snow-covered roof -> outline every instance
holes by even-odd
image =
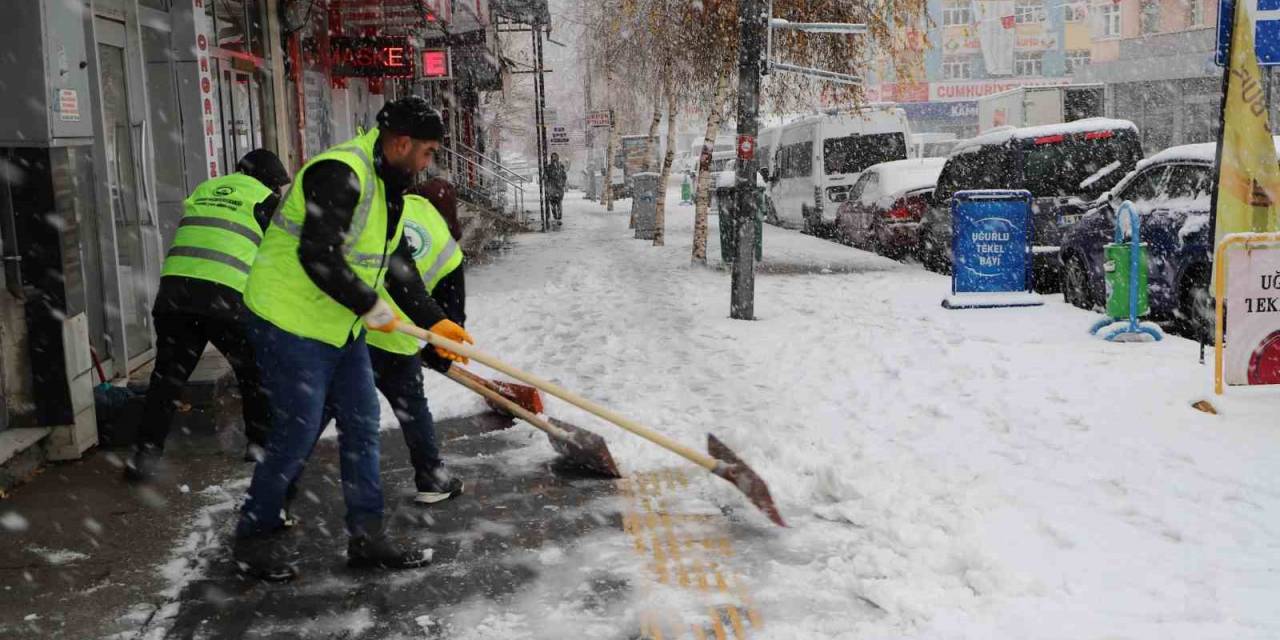
[[[1193,161],[1214,164],[1216,155],[1216,142],[1174,146],[1161,151],[1139,162],[1137,168],[1141,169],[1152,164],[1177,161]],[[1280,136],[1276,136],[1273,140],[1277,150],[1277,156],[1280,160]]]
[[[867,171],[875,171],[881,176],[880,191],[887,194],[893,194],[925,188],[934,186],[946,162],[946,158],[923,158],[919,159],[896,160],[882,163],[868,167]]]
[[[1017,128],[1012,127],[998,129],[960,143],[953,153],[960,154],[977,147],[997,145],[1013,140],[1023,140],[1056,135],[1069,135],[1102,130],[1113,130],[1128,129],[1136,132],[1137,128],[1132,121],[1097,117],[1078,120],[1072,122]]]

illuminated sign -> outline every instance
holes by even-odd
[[[424,51],[422,57],[422,77],[425,79],[446,79],[451,77],[450,68],[449,51],[446,49],[433,49]]]
[[[338,77],[395,78],[413,77],[415,71],[414,60],[414,51],[406,37],[331,37],[330,42],[330,60],[333,76]]]

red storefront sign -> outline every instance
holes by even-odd
[[[415,71],[415,52],[407,37],[386,36],[357,38],[337,36],[330,38],[330,62],[334,77],[391,78],[412,78]]]
[[[449,53],[447,49],[424,50],[422,57],[423,61],[422,68],[422,76],[426,79],[446,79],[450,77]]]

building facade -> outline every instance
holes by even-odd
[[[10,0],[0,29],[0,84],[13,99],[0,103],[0,245],[4,268],[0,310],[0,439],[18,427],[42,430],[50,458],[75,458],[97,441],[92,387],[102,379],[122,381],[155,356],[150,309],[159,281],[161,263],[183,213],[183,200],[201,181],[233,171],[239,157],[259,146],[275,151],[293,171],[307,158],[369,126],[385,100],[410,93],[426,95],[445,111],[452,127],[441,160],[485,147],[477,128],[480,92],[502,88],[502,75],[493,61],[497,34],[485,0]]]
[[[1132,119],[1144,130],[1144,146],[1151,150],[1166,146],[1212,139],[1218,107],[1211,94],[1217,93],[1222,71],[1213,64],[1217,0],[929,0],[929,21],[906,39],[916,52],[896,65],[886,59],[876,60],[867,93],[870,100],[900,102],[907,110],[916,132],[952,133],[963,138],[977,134],[977,98],[1020,86],[1078,83],[1107,84],[1109,116]]]

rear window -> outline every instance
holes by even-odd
[[[824,170],[826,174],[856,174],[873,165],[888,161],[906,159],[906,143],[904,133],[898,133],[855,135],[839,138],[830,138],[823,141]]]
[[[1037,197],[1070,196],[1095,197],[1114,186],[1132,170],[1141,156],[1141,149],[1132,131],[1125,130],[1105,130],[1076,134],[1050,135],[1024,141],[1024,187]]]
[[[950,198],[956,191],[976,189],[1003,189],[1012,188],[1017,184],[1013,160],[1013,153],[1006,145],[973,148],[954,154],[948,159],[937,184],[936,195],[942,198]]]

